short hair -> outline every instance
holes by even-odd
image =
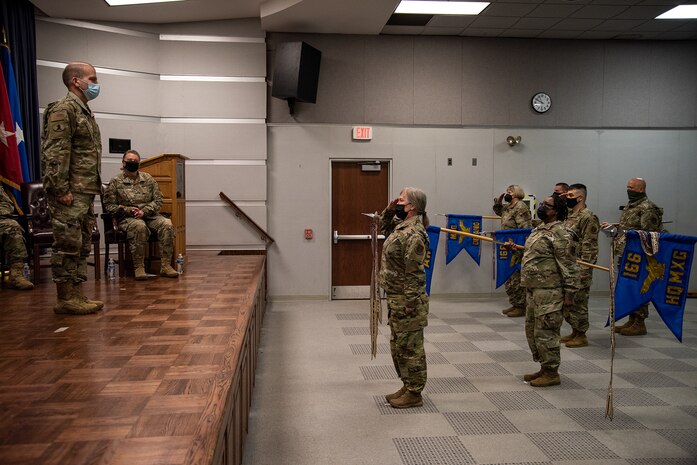
[[[523,199],[526,195],[523,188],[519,185],[512,185],[508,186],[508,190],[510,190],[513,196],[514,196],[520,199]]]
[[[643,190],[644,192],[646,189],[646,182],[643,178],[639,177],[635,177],[637,178],[633,178],[629,181],[634,180],[635,180],[639,182],[639,188]]]
[[[412,187],[406,187],[402,189],[402,190],[410,204],[415,208],[417,214],[422,215],[423,219],[424,226],[427,227],[430,223],[426,212],[427,198],[425,193],[420,189]]]
[[[138,158],[139,162],[141,160],[141,156],[140,155],[136,150],[130,149],[123,154],[122,161],[126,161],[125,160],[126,155],[130,154],[134,154],[139,157]]]
[[[62,74],[62,78],[64,85],[68,88],[70,87],[70,83],[73,77],[82,78],[85,76],[86,67],[90,67],[93,65],[83,62],[70,62],[64,69]]]
[[[563,182],[559,182],[555,184],[555,188],[557,186],[561,186],[564,192],[568,192],[570,186],[569,185],[569,184]]]
[[[571,184],[569,187],[570,190],[576,190],[581,191],[585,200],[587,197],[587,188],[584,184],[578,183],[574,183],[576,184]]]

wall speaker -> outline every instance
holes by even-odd
[[[278,44],[275,54],[272,87],[272,96],[278,98],[287,100],[291,114],[294,114],[294,102],[315,103],[318,83],[321,57],[321,52],[304,42],[287,42]]]

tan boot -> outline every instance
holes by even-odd
[[[73,283],[73,288],[72,292],[74,297],[82,302],[86,303],[88,305],[96,307],[96,311],[100,311],[104,306],[104,302],[97,300],[92,300],[86,297],[82,292],[81,283]]]
[[[638,336],[647,334],[647,330],[644,321],[644,319],[636,315],[634,321],[631,326],[624,328],[620,331],[620,334],[626,336]]]
[[[423,401],[421,393],[416,393],[406,390],[404,394],[398,398],[389,400],[389,404],[394,408],[406,408],[419,407],[423,405]]]
[[[501,313],[504,315],[506,315],[510,312],[514,310],[516,308],[513,306],[510,307],[505,309],[503,309]]]
[[[560,337],[560,342],[563,343],[565,343],[575,338],[578,333],[575,329],[568,335]]]
[[[148,279],[143,264],[141,264],[134,267],[134,276],[135,280],[140,280],[138,281],[146,280]]]
[[[524,375],[523,378],[524,381],[529,382],[538,378],[543,375],[543,370],[541,367],[540,370],[534,373]]]
[[[78,315],[89,314],[96,312],[96,306],[90,305],[77,299],[73,294],[73,282],[66,282],[64,283],[56,283],[57,287],[57,302],[54,306],[54,313],[59,314],[74,314]]]
[[[34,288],[33,283],[24,277],[24,263],[13,263],[10,268],[10,272],[8,280],[8,285],[12,288],[20,290],[30,290]]]
[[[545,387],[552,386],[560,384],[560,377],[557,370],[552,370],[547,368],[543,368],[542,372],[543,371],[542,375],[531,381],[530,380],[530,385],[536,387]]]
[[[566,341],[565,346],[569,348],[573,348],[584,347],[588,345],[588,341],[585,333],[577,332],[576,331],[576,335],[570,340]]]
[[[507,313],[508,318],[509,317],[521,317],[525,316],[525,312],[526,313],[524,308],[516,307],[514,309]]]
[[[386,395],[385,398],[388,401],[401,397],[407,390],[406,386],[403,386],[403,387],[394,393]]]
[[[169,262],[164,263],[163,261],[160,272],[160,276],[164,277],[173,278],[177,278],[179,277],[179,273],[174,269],[170,266]]]
[[[622,329],[628,328],[629,327],[633,325],[635,317],[634,313],[630,314],[628,319],[624,324],[620,325],[615,325],[614,329],[615,333],[621,333]]]

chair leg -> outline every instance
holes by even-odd
[[[108,265],[110,253],[109,252],[109,242],[108,244],[105,240],[105,252],[104,269],[103,271],[105,276],[107,275],[108,271]]]
[[[95,243],[94,244],[94,261],[95,265],[94,268],[95,276],[95,280],[98,281],[101,279],[101,256],[99,248],[99,243],[97,242]]]
[[[40,262],[41,258],[40,253],[40,247],[35,244],[33,250],[33,261],[34,285],[38,285],[40,277],[40,268],[41,264]]]
[[[118,246],[118,255],[119,273],[119,277],[123,278],[125,275],[125,254],[124,247],[125,249],[125,244],[119,241]]]

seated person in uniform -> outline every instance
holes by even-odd
[[[8,280],[8,285],[13,288],[21,290],[29,290],[34,288],[33,284],[25,278],[23,272],[27,257],[27,252],[22,227],[11,216],[15,209],[13,201],[0,184],[0,239],[10,267],[10,272]]]
[[[136,280],[146,280],[147,276],[144,266],[144,248],[147,244],[151,230],[157,234],[160,247],[161,263],[160,276],[172,278],[178,278],[178,273],[171,266],[175,233],[171,221],[159,214],[162,203],[162,195],[156,181],[150,174],[139,171],[140,161],[140,154],[134,150],[129,150],[124,155],[122,161],[122,172],[114,177],[109,183],[103,198],[103,208],[117,219],[120,228],[126,232],[134,267],[134,275]]]

